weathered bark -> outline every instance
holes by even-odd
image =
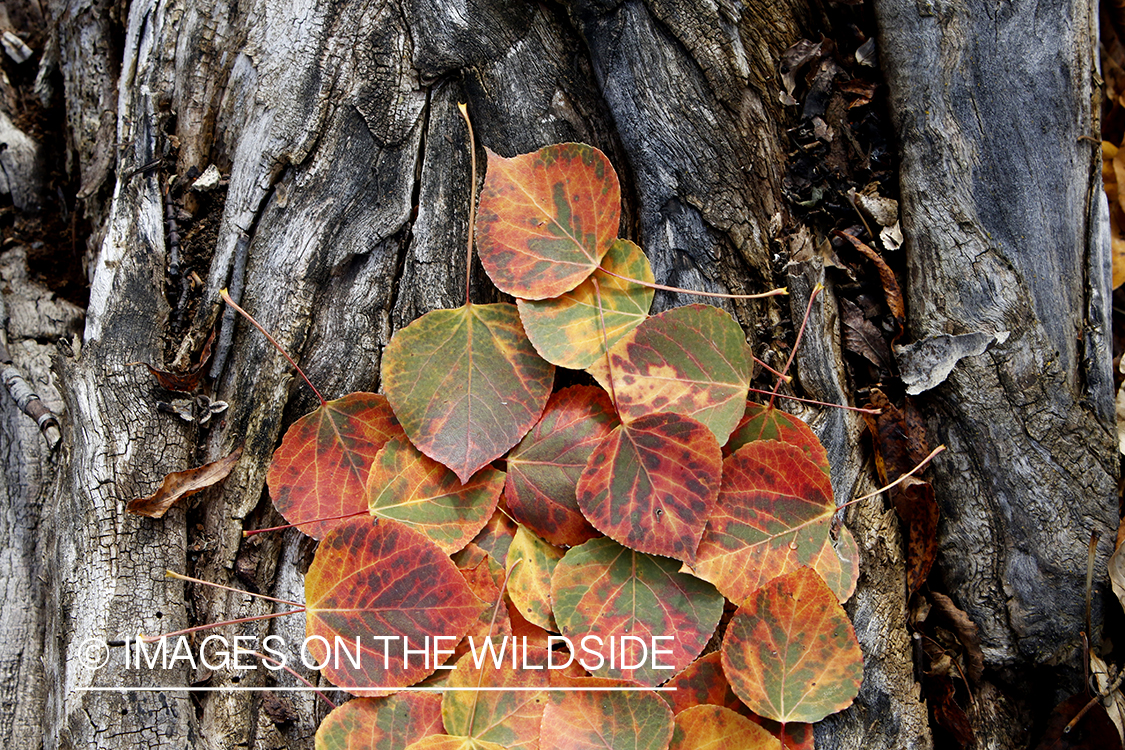
[[[988,666],[1018,670],[1034,665],[1080,663],[1078,648],[1085,625],[1085,575],[1090,534],[1100,534],[1092,641],[1098,643],[1106,566],[1117,526],[1117,456],[1112,395],[1109,300],[1108,221],[1100,179],[1099,122],[1093,99],[1098,38],[1096,11],[1086,3],[1019,4],[879,2],[883,62],[903,155],[901,182],[909,277],[909,334],[916,341],[943,334],[1011,332],[982,355],[962,359],[945,382],[919,399],[936,439],[951,447],[948,456],[935,464],[935,492],[943,510],[942,563],[947,586],[982,631],[982,645]],[[1075,690],[1074,672],[1062,687]]]
[[[298,719],[285,722],[255,694],[80,693],[92,685],[185,684],[233,685],[237,675],[125,671],[116,652],[102,670],[83,669],[79,650],[85,638],[120,638],[272,611],[262,602],[163,579],[165,568],[297,600],[309,548],[295,532],[245,539],[241,531],[278,522],[265,494],[265,468],[284,428],[314,402],[259,334],[224,316],[212,391],[231,408],[206,430],[155,410],[162,393],[132,361],[187,362],[219,317],[217,291],[227,286],[300,362],[327,397],[377,388],[381,353],[394,331],[428,310],[460,304],[470,176],[465,133],[454,104],[468,100],[480,142],[507,157],[558,141],[581,140],[605,149],[622,175],[625,234],[646,249],[660,282],[713,290],[762,291],[772,285],[776,229],[790,223],[780,187],[787,142],[775,75],[780,52],[814,30],[818,18],[802,1],[700,4],[683,0],[527,4],[521,0],[367,2],[347,4],[136,0],[117,27],[101,3],[52,5],[74,152],[91,222],[91,294],[82,345],[58,363],[66,414],[65,448],[37,547],[19,539],[7,547],[44,560],[41,610],[27,593],[30,628],[45,616],[45,659],[20,669],[20,727],[36,725],[35,685],[52,685],[41,717],[46,747],[309,747],[322,708],[310,697],[285,697]],[[1102,438],[1110,418],[1100,237],[1090,192],[1098,158],[1076,137],[1090,134],[1088,28],[1077,8],[1057,53],[1022,61],[1015,46],[982,41],[998,27],[1014,35],[1021,14],[1006,6],[969,26],[965,10],[883,1],[881,43],[904,153],[905,224],[911,239],[911,333],[1013,330],[1007,345],[958,366],[930,400],[934,431],[955,448],[938,477],[947,519],[945,562],[957,598],[986,629],[992,666],[1021,668],[1064,646],[1082,595],[1075,551],[1092,527],[1108,528],[1114,461]],[[859,591],[849,605],[866,657],[865,685],[855,706],[817,728],[820,748],[927,747],[927,713],[914,685],[897,523],[876,501],[847,513],[864,559]],[[991,122],[1011,123],[1017,113],[985,102],[1002,84],[986,72],[1002,54],[1013,69],[1055,70],[1047,99],[1063,119],[1019,131],[1045,198],[1007,206],[987,192],[1022,166]],[[163,178],[213,164],[230,176],[223,202],[185,197],[184,265],[206,281],[185,299],[168,281]],[[164,474],[225,455],[241,443],[244,457],[223,485],[154,522],[124,514],[126,500],[149,493]],[[832,294],[817,303],[797,366],[805,394],[840,404],[849,397]],[[829,410],[808,415],[828,448],[841,502],[871,485],[855,416]],[[772,302],[730,307],[748,331],[790,314],[797,318],[824,269],[812,263],[791,268],[792,313]],[[242,626],[238,634],[303,636],[300,616]],[[966,291],[963,269],[975,261],[998,286]],[[928,83],[929,68],[948,70],[959,97]],[[1043,621],[1036,596],[1058,608],[1059,625]],[[973,111],[988,111],[980,131],[959,130]],[[1051,512],[1050,538],[1025,522]],[[968,392],[977,382],[994,383],[995,399]],[[758,341],[756,354],[776,362],[772,341]],[[1011,747],[1012,730],[1000,727],[993,746]],[[1039,388],[1041,408],[1029,407],[1023,388]],[[478,267],[474,295],[492,295]],[[967,468],[973,497],[954,485]],[[978,74],[953,79],[959,61]],[[660,295],[657,308],[691,300]],[[1045,141],[1059,165],[1043,167]],[[260,669],[238,685],[263,684]]]

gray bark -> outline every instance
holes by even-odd
[[[284,722],[253,693],[81,693],[93,685],[234,683],[237,674],[127,671],[116,651],[102,670],[83,669],[79,649],[85,638],[117,638],[273,611],[259,601],[164,579],[165,568],[298,601],[309,548],[295,532],[245,539],[242,530],[279,523],[264,490],[269,458],[287,424],[314,405],[311,396],[257,332],[227,316],[212,391],[231,408],[206,430],[155,410],[160,391],[134,362],[185,363],[219,317],[218,291],[227,286],[300,362],[326,397],[377,388],[381,352],[394,331],[426,311],[460,304],[470,176],[465,132],[454,104],[467,100],[480,142],[506,157],[559,141],[582,140],[604,149],[623,176],[623,234],[640,242],[661,282],[721,291],[761,291],[771,286],[777,227],[791,223],[779,188],[787,146],[776,71],[780,53],[815,27],[816,17],[803,2],[574,1],[561,6],[497,0],[288,4],[136,0],[117,21],[106,6],[75,1],[51,4],[74,156],[89,219],[91,294],[82,341],[57,362],[67,427],[54,483],[8,479],[22,499],[6,554],[19,560],[6,585],[22,588],[16,626],[43,638],[43,658],[0,652],[0,667],[17,671],[15,720],[0,720],[0,739],[28,748],[29,727],[44,727],[44,747],[307,748],[323,709],[312,697],[285,697],[298,719]],[[961,361],[927,402],[934,432],[953,449],[936,474],[945,517],[943,560],[954,597],[984,629],[990,666],[1018,671],[1044,662],[1077,631],[1088,531],[1101,529],[1100,579],[1111,534],[1115,469],[1105,269],[1096,201],[1097,151],[1077,137],[1096,134],[1089,106],[1094,22],[1069,5],[1065,32],[1022,37],[1036,11],[1006,4],[982,9],[880,1],[881,47],[903,151],[904,224],[908,240],[910,335],[1013,330],[1006,344]],[[927,713],[913,681],[900,541],[894,517],[875,501],[847,514],[863,556],[863,575],[850,609],[866,656],[865,684],[856,706],[818,727],[818,748],[928,747]],[[204,285],[191,298],[182,335],[165,291],[168,257],[161,178],[213,163],[230,179],[219,207],[188,197],[182,235]],[[151,492],[165,474],[226,455],[241,444],[244,457],[226,482],[155,522],[124,514],[125,501]],[[806,395],[843,404],[849,397],[832,294],[815,309],[798,370]],[[841,501],[871,487],[856,417],[829,410],[806,413],[828,448]],[[796,318],[823,269],[812,263],[791,269],[792,311],[775,301],[729,307],[751,331],[789,314]],[[303,620],[290,616],[222,631],[301,640]],[[1016,747],[1012,725],[998,721],[990,747]],[[1000,70],[1028,71],[1029,91],[999,78]],[[766,340],[755,353],[775,363],[782,355]],[[988,98],[1000,90],[1039,104]],[[477,267],[474,295],[491,296]],[[158,157],[166,161],[159,171],[134,172]],[[660,295],[657,308],[692,301]],[[261,669],[237,684],[262,684]]]

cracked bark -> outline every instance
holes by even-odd
[[[604,149],[622,174],[625,234],[646,248],[659,281],[720,291],[759,291],[771,285],[771,221],[788,216],[779,188],[786,146],[775,78],[779,53],[817,27],[817,15],[803,2],[574,1],[560,5],[501,0],[326,3],[302,0],[283,6],[261,0],[229,5],[138,0],[118,22],[83,3],[52,4],[75,154],[91,220],[91,299],[81,348],[57,364],[66,414],[65,447],[35,545],[45,584],[24,593],[29,626],[45,635],[42,667],[20,671],[17,720],[0,725],[9,738],[40,724],[45,747],[308,748],[324,708],[302,693],[286,696],[299,719],[275,724],[255,694],[90,694],[77,691],[93,684],[262,684],[264,672],[140,674],[112,662],[94,675],[77,661],[82,639],[156,632],[272,611],[260,601],[163,580],[166,568],[299,601],[310,547],[293,532],[244,540],[242,529],[279,524],[264,492],[267,462],[285,427],[315,402],[258,333],[230,318],[233,345],[212,389],[231,409],[205,433],[154,410],[155,386],[130,361],[187,361],[219,316],[218,290],[241,280],[243,304],[294,354],[327,397],[377,388],[381,353],[393,332],[426,311],[461,304],[469,163],[456,101],[468,101],[480,142],[508,157],[553,142],[581,140]],[[883,53],[903,147],[912,334],[981,325],[981,304],[965,305],[963,256],[1009,280],[992,319],[1021,332],[1005,348],[961,364],[931,399],[934,430],[955,448],[939,479],[948,517],[943,543],[953,592],[990,635],[990,666],[1018,671],[1040,663],[1075,623],[1072,553],[1091,523],[1105,525],[1114,446],[1078,439],[1106,433],[1104,293],[1096,274],[1100,246],[1087,190],[1100,171],[1075,140],[1091,128],[1087,109],[1090,37],[1071,23],[1070,75],[1053,77],[1078,119],[1060,123],[1070,165],[1038,188],[1059,223],[1032,238],[1024,254],[1012,253],[1022,218],[985,194],[1011,174],[997,165],[959,162],[964,148],[987,136],[994,152],[1003,151],[1001,137],[975,130],[957,141],[941,126],[963,120],[1003,83],[984,77],[954,100],[926,82],[936,59],[953,72],[960,39],[976,39],[1004,18],[969,29],[963,7],[879,1]],[[818,728],[818,747],[928,747],[926,708],[918,699],[906,630],[901,553],[894,519],[875,505],[848,513],[865,565],[851,611],[869,661],[858,705]],[[216,163],[230,178],[198,309],[183,341],[166,341],[164,216],[158,174],[125,175],[158,156],[177,174]],[[164,474],[225,455],[240,443],[246,452],[226,483],[156,522],[124,515],[125,501],[150,492]],[[843,403],[847,396],[834,301],[826,294],[815,314],[798,367],[806,394]],[[854,416],[807,413],[829,449],[838,497],[854,496],[871,482]],[[1062,255],[1059,246],[1082,249],[1069,268],[1084,282],[1051,299],[1061,273],[1019,259]],[[1059,496],[1071,498],[1074,523],[1042,535],[1019,517],[1022,510],[1048,513]],[[302,640],[302,616],[243,625],[236,633]],[[750,331],[785,313],[776,301],[728,307]],[[1051,480],[1026,493],[1022,449],[1052,467]],[[824,269],[792,268],[795,311]],[[1035,596],[1060,607],[1058,624],[1041,628]],[[968,60],[983,70],[1004,52],[980,43]],[[1028,427],[1012,439],[987,425],[1004,416]],[[1019,394],[1031,386],[1046,409],[1034,420]],[[997,721],[993,747],[1014,747],[1012,726]],[[473,292],[482,302],[494,295],[477,265]],[[1005,395],[999,402],[970,391],[983,381]],[[239,240],[248,237],[245,269],[234,278]],[[971,576],[956,563],[970,555],[985,555]],[[657,308],[693,301],[659,295]],[[977,223],[966,206],[990,205]],[[1088,332],[1081,348],[1069,340],[1073,330]],[[931,200],[953,185],[948,203]],[[973,480],[957,490],[961,469]]]

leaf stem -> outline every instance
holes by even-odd
[[[298,609],[284,612],[269,613],[207,624],[153,636],[138,636],[141,641],[148,643],[153,643],[165,638],[173,637],[236,624],[266,620],[306,611],[306,607],[302,606]]]
[[[758,299],[784,295],[789,295],[786,287],[774,289],[764,293],[744,295],[691,290],[648,282],[628,277],[609,270],[603,266],[599,266],[599,270],[613,277],[649,288],[665,291],[701,296],[731,299]]]
[[[837,511],[846,507],[864,500],[872,498],[895,487],[909,478],[921,470],[935,457],[942,452],[946,450],[946,446],[940,445],[914,467],[914,468],[891,483],[866,495],[854,499],[837,507]]]
[[[232,587],[212,582],[183,575],[170,570],[166,570],[166,577],[186,581],[229,591],[277,603],[303,608],[305,606],[301,603],[272,597],[258,593]]]
[[[818,294],[824,289],[824,285],[818,282],[811,293],[801,325],[798,331],[796,339],[787,361],[782,371],[785,376],[788,373],[800,344],[810,316],[813,303]],[[777,395],[782,381],[779,380],[772,392],[768,406],[772,408],[774,399]]]
[[[245,538],[254,535],[262,533],[285,530],[291,528],[298,528],[310,524],[326,521],[347,519],[369,514],[371,512],[365,509],[357,512],[334,516],[315,518],[297,523],[265,528],[244,530],[241,535]]]
[[[280,352],[297,372],[302,377],[319,400],[322,406],[326,406],[327,402],[304,372],[287,352],[281,346],[272,335],[268,332],[248,313],[232,300],[227,290],[225,288],[220,291],[220,297],[231,307],[245,318],[260,331],[275,348],[279,352]]]
[[[306,678],[287,665],[261,653],[256,651],[246,652],[257,657],[266,662],[270,662],[277,665],[282,669],[289,673],[310,688],[333,709],[338,708],[338,705],[328,698],[327,695],[317,688]]]
[[[778,398],[798,401],[804,403],[826,407],[835,408],[852,411],[860,413],[876,415],[883,413],[878,409],[871,409],[831,403],[783,394],[774,394],[770,391],[750,387],[748,392],[764,395],[776,396]]]
[[[765,362],[757,357],[752,355],[753,361],[761,367],[772,374],[780,378],[787,383],[792,381],[792,377],[785,374],[773,368]]]
[[[470,148],[471,176],[469,220],[466,261],[466,271],[465,294],[466,306],[470,306],[470,286],[475,226],[477,171],[475,143],[475,135],[467,111],[467,105],[463,103],[458,103],[457,107],[465,121],[468,131]]]

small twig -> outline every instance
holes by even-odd
[[[1122,682],[1125,681],[1125,669],[1119,671],[1113,681],[1106,686],[1106,688],[1093,697],[1066,726],[1063,730],[1063,735],[1072,731],[1078,723],[1093,706],[1107,697],[1121,686]]]
[[[466,271],[465,294],[466,306],[471,305],[470,296],[472,259],[475,228],[475,200],[477,185],[477,170],[474,132],[467,111],[467,104],[458,102],[458,109],[464,120],[468,129],[470,150],[471,170],[469,221],[466,260]]]

